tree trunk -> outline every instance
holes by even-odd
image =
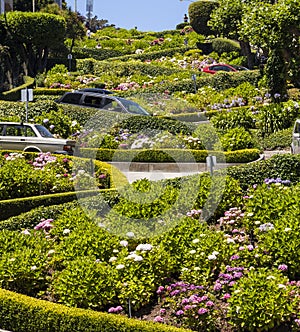
[[[247,57],[247,66],[249,69],[253,69],[254,63],[254,53],[253,55],[251,51],[251,47],[249,43],[250,42],[239,41],[241,49],[241,51],[242,55]]]

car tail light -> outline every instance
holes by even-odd
[[[68,152],[72,152],[73,150],[71,145],[64,145],[63,150]]]

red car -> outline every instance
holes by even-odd
[[[214,74],[217,72],[221,71],[232,72],[247,70],[250,70],[247,68],[242,66],[225,64],[212,64],[202,68],[202,71],[207,73]]]

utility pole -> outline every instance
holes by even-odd
[[[35,0],[32,0],[32,12],[35,12]]]
[[[74,10],[76,14],[77,11],[77,0],[75,0],[74,8],[75,6]]]
[[[93,0],[86,0],[86,6],[87,16],[89,25],[89,29],[91,26],[91,17],[93,10]]]

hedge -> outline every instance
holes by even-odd
[[[245,190],[253,185],[263,183],[264,180],[268,178],[280,178],[283,180],[289,180],[293,183],[300,182],[300,155],[283,154],[279,154],[273,156],[269,159],[236,167],[231,167],[227,168],[227,174],[233,178],[239,180],[241,188]]]
[[[0,93],[0,100],[14,101],[18,101],[21,100],[21,91],[22,89],[31,88],[34,86],[34,82],[35,82],[34,78],[32,78],[28,76],[24,76],[23,79],[24,79],[24,83],[21,85],[15,88],[8,91],[6,91],[2,93]]]
[[[54,205],[71,202],[71,201],[76,200],[78,196],[82,197],[86,197],[92,195],[94,195],[98,192],[94,190],[86,190],[88,191],[76,192],[59,193],[53,194],[45,195],[30,197],[21,198],[5,200],[0,200],[0,209],[1,213],[0,216],[0,220],[5,220],[10,217],[15,216],[41,206],[49,206]]]
[[[188,330],[152,322],[143,321],[136,319],[130,319],[124,316],[97,312],[89,310],[74,308],[70,308],[66,306],[49,302],[44,300],[40,300],[2,289],[0,289],[0,316],[1,328],[16,332],[43,332],[100,332],[183,332]]]
[[[97,61],[93,59],[83,59],[77,61],[77,69],[84,74],[90,74],[91,72],[95,75],[101,75],[105,72],[113,72],[118,73],[118,76],[130,76],[136,74],[140,74],[154,76],[164,75],[168,76],[177,73],[181,71],[187,71],[184,69],[172,68],[168,68],[140,62],[132,60],[132,61],[123,62],[101,61]]]
[[[260,151],[257,149],[249,149],[225,152],[219,151],[195,150],[183,149],[147,149],[125,150],[103,149],[85,148],[81,148],[81,153],[83,157],[95,158],[98,160],[109,162],[113,161],[118,162],[138,162],[167,163],[182,162],[191,163],[195,162],[200,163],[205,163],[207,155],[216,155],[220,162],[224,162],[224,157],[227,163],[247,163],[259,159],[260,155]]]
[[[155,51],[138,54],[135,54],[125,55],[109,59],[112,60],[124,61],[133,60],[139,60],[143,61],[148,60],[153,60],[158,59],[162,57],[171,57],[178,53],[183,54],[187,51],[190,50],[195,49],[195,48],[183,46],[184,47],[177,47]]]

